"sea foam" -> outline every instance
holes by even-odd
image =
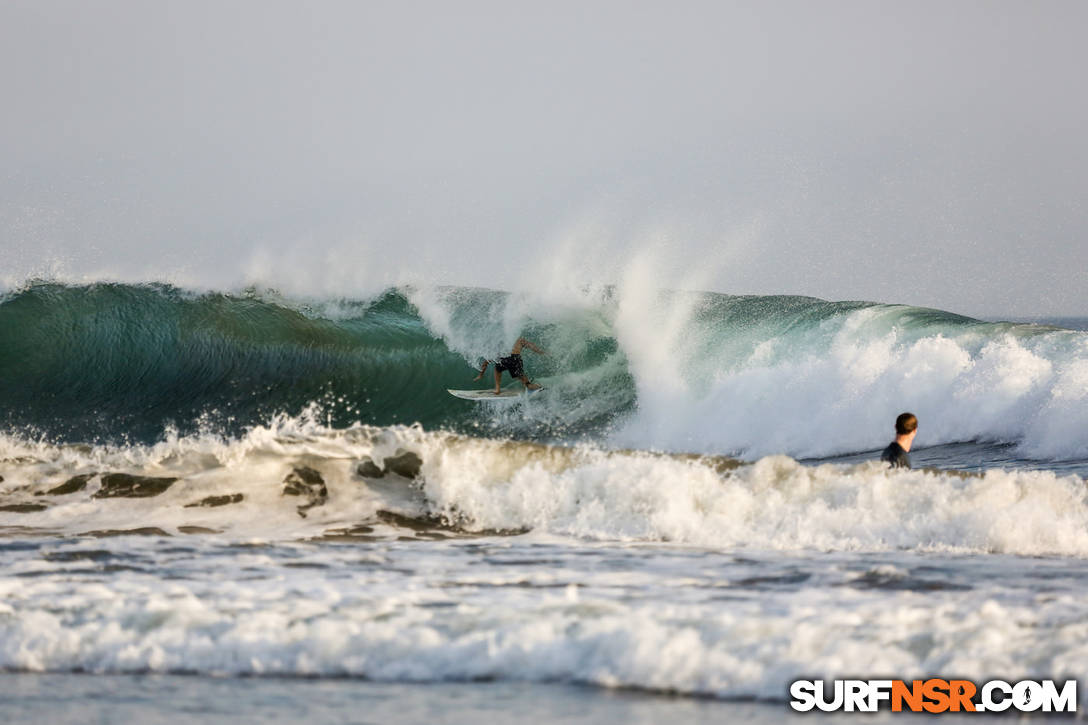
[[[331,529],[379,522],[379,511],[426,520],[440,520],[457,532],[526,531],[601,541],[665,541],[717,548],[956,551],[1088,556],[1088,493],[1083,478],[1046,471],[990,470],[981,475],[930,471],[889,471],[882,463],[804,465],[786,456],[767,456],[747,465],[727,458],[610,450],[592,446],[553,446],[425,431],[418,427],[328,429],[316,420],[283,417],[236,440],[211,435],[174,437],[153,446],[104,447],[60,446],[3,437],[4,467],[0,495],[3,505],[39,504],[44,511],[0,511],[0,526],[71,534],[155,526],[169,533],[195,525],[236,537],[250,536],[286,540],[318,536]],[[96,498],[104,471],[180,479],[163,494],[145,498]],[[327,485],[327,501],[302,511],[298,498],[284,495],[284,478],[303,465],[317,472]],[[409,452],[421,460],[418,478],[387,473],[377,478],[358,466],[363,461],[382,463]],[[63,495],[41,495],[79,474],[96,474],[82,491]],[[209,496],[241,494],[241,503],[213,508],[191,507]]]

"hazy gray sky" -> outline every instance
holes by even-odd
[[[1086,93],[1088,2],[461,2],[97,1],[0,0],[0,279],[10,285],[34,274],[164,280],[216,288],[260,281],[319,294],[408,279],[505,287],[524,285],[536,269],[565,263],[573,275],[615,279],[632,255],[649,248],[659,256],[664,284],[682,283],[693,270],[700,285],[728,293],[780,293],[915,303],[972,314],[1088,314],[1088,101]]]

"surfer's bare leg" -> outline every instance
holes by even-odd
[[[497,396],[501,391],[501,372],[497,369],[494,370],[495,382],[495,387],[494,392]]]
[[[477,376],[472,380],[478,381],[482,378],[488,367],[490,361],[485,360]]]
[[[528,380],[527,376],[522,375],[520,379],[524,386],[529,390],[535,390],[541,388],[542,386],[538,384],[532,382]]]

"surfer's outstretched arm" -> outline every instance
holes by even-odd
[[[520,354],[522,347],[526,347],[535,352],[542,355],[547,355],[547,352],[526,339],[520,336],[513,347],[512,354]]]

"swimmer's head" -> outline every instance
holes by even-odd
[[[896,420],[895,427],[897,435],[908,435],[916,430],[918,423],[917,418],[913,413],[906,412],[899,415]]]

